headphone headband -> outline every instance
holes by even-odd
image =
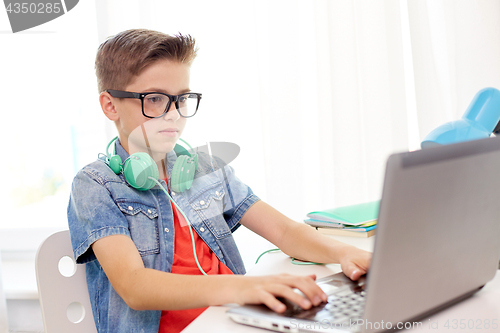
[[[113,138],[108,144],[106,148],[106,155],[109,159],[110,158],[109,149],[109,148],[111,145],[112,144],[118,139],[118,136],[117,136]],[[113,151],[114,153],[115,155],[115,146]]]

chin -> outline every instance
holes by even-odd
[[[155,143],[156,144],[151,143],[151,151],[156,154],[166,154],[170,152],[174,149],[177,140],[173,141],[169,141],[167,142]]]

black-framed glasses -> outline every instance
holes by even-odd
[[[133,98],[141,100],[141,105],[143,116],[150,118],[156,118],[164,116],[167,113],[171,106],[172,102],[174,102],[179,115],[186,118],[194,116],[198,109],[202,94],[189,92],[178,95],[171,95],[157,92],[139,93],[115,90],[108,89],[106,90],[112,97],[121,98]]]

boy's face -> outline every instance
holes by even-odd
[[[137,99],[123,98],[124,99],[110,97],[114,107],[116,119],[113,119],[117,127],[121,143],[124,149],[130,154],[141,151],[150,153],[155,160],[162,159],[172,150],[181,135],[186,124],[186,118],[180,116],[175,107],[175,103],[171,103],[169,111],[161,117],[152,119],[146,117],[142,114],[141,101]],[[151,92],[158,92],[173,95],[189,92],[190,69],[189,65],[169,60],[160,60],[145,68],[125,89],[125,91],[140,93]]]

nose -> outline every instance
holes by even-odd
[[[180,117],[179,112],[176,110],[176,106],[174,102],[172,102],[167,112],[164,116],[164,119],[167,120],[171,120],[175,121],[179,119]]]

